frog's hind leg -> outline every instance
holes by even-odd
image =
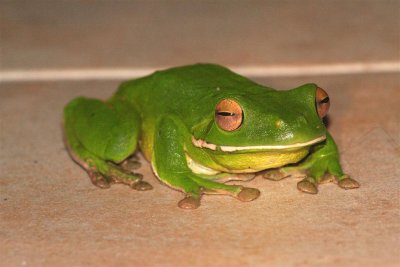
[[[66,107],[64,112],[65,118],[65,122],[64,129],[66,146],[72,158],[86,170],[93,183],[97,186],[103,188],[107,188],[114,183],[121,183],[126,184],[137,190],[147,190],[152,188],[151,185],[143,181],[141,174],[129,172],[117,164],[122,162],[136,151],[137,137],[140,125],[139,118],[130,104],[115,99],[105,103],[98,100],[83,98],[77,98],[70,102]]]

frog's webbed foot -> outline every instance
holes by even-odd
[[[103,166],[100,168],[93,167],[87,170],[89,176],[93,184],[96,186],[104,189],[109,188],[113,184],[121,183],[128,185],[133,189],[138,191],[142,191],[151,190],[153,187],[148,183],[142,180],[143,176],[138,173],[127,172],[117,166],[119,165],[113,165],[115,164],[105,162]]]
[[[115,183],[123,183],[129,185],[133,189],[140,191],[152,190],[150,189],[154,188],[148,183],[142,180],[143,179],[143,175],[134,171],[142,166],[141,165],[140,161],[139,156],[133,155],[117,165],[112,165],[115,169],[116,173],[112,178]]]
[[[105,189],[110,188],[111,184],[111,183],[110,179],[108,179],[103,175],[99,172],[94,170],[88,170],[87,172],[90,178],[92,183],[96,186],[100,188]]]
[[[302,181],[298,182],[297,187],[300,191],[307,193],[313,194],[317,194],[318,192],[318,184],[322,184],[331,182],[335,182],[339,185],[338,186],[344,189],[354,189],[359,187],[360,186],[358,182],[347,175],[343,175],[338,178],[328,173],[325,174],[325,175],[318,179],[309,176],[303,179]]]
[[[129,186],[133,189],[139,191],[144,191],[153,189],[152,185],[147,182],[142,180],[143,179],[143,175],[139,173],[135,173],[131,171],[128,172],[124,170],[117,167],[113,168],[111,176],[114,183],[120,183],[125,184]]]
[[[311,177],[307,177],[305,178],[299,182],[298,181],[297,187],[300,191],[311,194],[316,194],[318,193],[317,182]]]
[[[314,178],[313,176],[307,175],[304,179],[297,183],[297,187],[300,191],[311,194],[317,194],[318,192],[318,185],[333,182],[336,178],[332,175],[327,173],[318,179]]]
[[[340,164],[339,156],[336,145],[328,132],[327,137],[325,142],[315,148],[315,150],[301,163],[296,167],[306,171],[306,178],[298,183],[297,187],[300,191],[308,193],[315,194],[318,192],[317,186],[324,183],[333,182],[337,183],[340,188],[347,189],[352,189],[357,188],[360,186],[358,182],[348,176],[349,175],[344,174]]]
[[[262,173],[262,177],[265,179],[273,180],[274,181],[278,181],[291,176],[292,175],[287,172],[282,169],[284,168],[275,168],[277,169],[273,169],[265,171]]]
[[[132,172],[132,170],[128,171],[122,168],[118,165],[98,158],[94,156],[83,150],[80,152],[86,157],[83,159],[78,158],[75,153],[71,150],[68,151],[72,156],[75,161],[85,169],[89,176],[93,184],[98,187],[104,189],[110,188],[111,184],[120,183],[128,185],[132,188],[139,191],[149,190],[153,187],[148,183],[142,180],[143,176],[139,173]]]
[[[185,192],[185,197],[179,201],[178,206],[184,209],[197,209],[200,205],[201,198],[204,194],[211,195],[228,195],[233,197],[243,202],[248,202],[254,200],[259,197],[260,193],[258,189],[246,187],[239,185],[230,185],[206,179],[199,177],[193,176],[186,180],[185,187],[183,191]]]
[[[147,182],[145,181],[140,181],[136,183],[135,183],[132,185],[131,186],[132,189],[139,191],[145,191],[153,189],[153,186]]]
[[[260,194],[260,192],[259,190],[255,188],[243,187],[242,189],[236,196],[237,199],[243,202],[247,202],[252,201],[258,198]]]
[[[120,168],[125,171],[134,173],[134,170],[139,169],[141,166],[140,160],[138,156],[134,155],[132,155],[132,156],[128,158],[119,164]]]
[[[200,205],[200,196],[198,197],[194,197],[190,195],[187,195],[187,196],[178,202],[178,207],[184,209],[197,209]]]
[[[178,207],[184,209],[196,209],[200,206],[202,194],[225,194],[230,195],[243,202],[248,202],[254,200],[259,197],[260,193],[258,189],[246,187],[238,186],[233,186],[231,188],[236,190],[212,189],[206,189],[202,187],[200,188],[201,194],[197,195],[186,194],[184,198],[178,202]]]

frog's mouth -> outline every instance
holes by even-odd
[[[216,151],[230,152],[243,151],[254,151],[285,150],[290,150],[297,149],[310,146],[317,143],[324,141],[326,139],[326,135],[324,135],[319,137],[312,140],[300,143],[296,143],[287,145],[271,145],[249,146],[232,146],[218,145],[206,142],[206,141],[201,139],[197,139],[192,135],[192,143],[195,147],[202,148],[207,148]]]

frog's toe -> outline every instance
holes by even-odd
[[[136,183],[131,185],[132,188],[138,191],[145,191],[153,189],[153,186],[150,184],[144,181],[140,181]]]
[[[345,177],[339,180],[338,183],[339,187],[343,188],[344,189],[350,189],[359,188],[360,186],[360,184],[355,180],[347,176],[345,176]]]
[[[141,164],[137,156],[134,156],[127,159],[120,164],[120,168],[125,171],[128,172],[133,172],[135,170],[140,168],[141,166]]]
[[[184,209],[197,209],[200,205],[200,198],[195,197],[191,196],[186,196],[186,197],[179,201],[178,203],[178,207]]]
[[[278,181],[291,176],[291,175],[279,169],[272,169],[274,170],[270,170],[266,171],[263,175],[263,178],[275,181]]]
[[[335,177],[331,174],[326,174],[322,176],[319,181],[318,184],[325,184],[330,183],[335,181]]]
[[[88,170],[88,174],[93,184],[98,187],[104,189],[110,188],[111,184],[106,178],[105,176],[100,173],[99,172],[90,170],[89,172]]]
[[[254,188],[243,187],[243,189],[237,194],[236,198],[241,201],[244,202],[248,202],[254,200],[258,198],[260,194],[260,192],[258,189]]]
[[[237,181],[249,181],[255,178],[256,176],[256,174],[252,173],[248,173],[246,174],[240,174],[236,175]],[[234,180],[236,179],[231,179]]]
[[[318,192],[317,186],[315,182],[310,178],[306,178],[299,182],[298,181],[297,187],[300,191],[311,194],[317,194]]]

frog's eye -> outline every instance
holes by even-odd
[[[242,109],[238,103],[233,100],[229,99],[224,99],[217,104],[215,111],[215,118],[216,122],[220,128],[226,131],[233,131],[237,129],[241,126],[243,119],[243,113]]]
[[[319,117],[321,118],[325,117],[328,112],[330,105],[330,100],[328,95],[323,89],[318,87],[316,91],[316,107]]]

